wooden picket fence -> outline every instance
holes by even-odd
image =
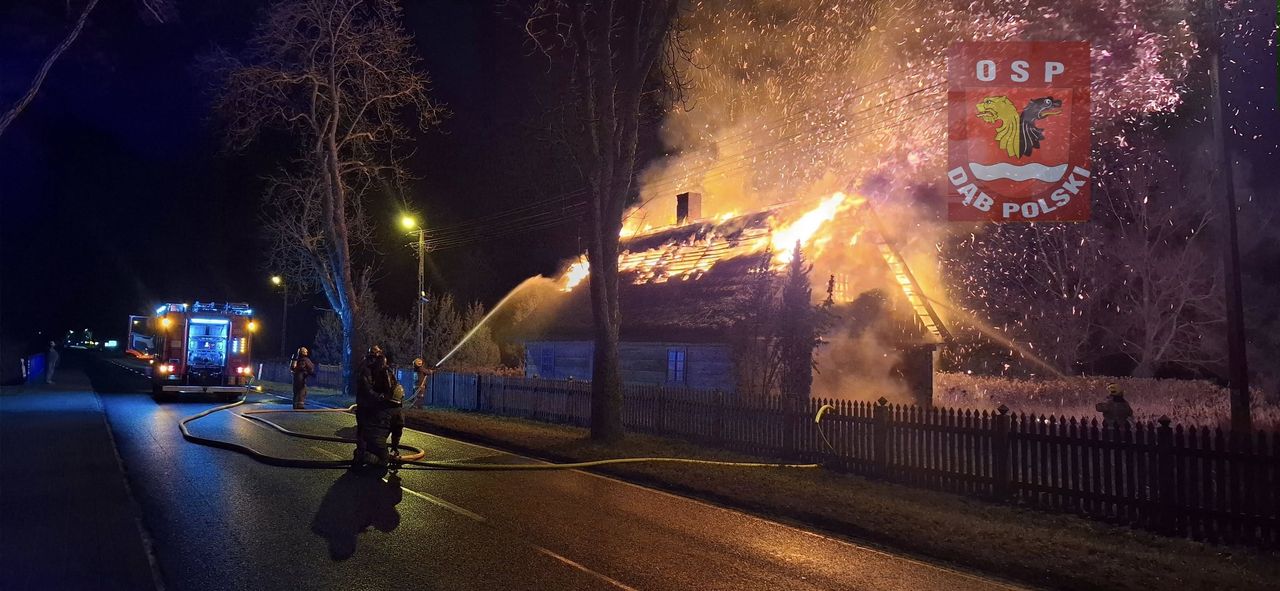
[[[1101,425],[1096,419],[1059,418],[1011,413],[1005,408],[983,412],[856,401],[816,399],[790,405],[778,399],[747,401],[720,392],[627,384],[623,392],[622,421],[632,431],[678,437],[721,448],[791,460],[819,462],[830,469],[922,487],[1085,516],[1213,542],[1280,546],[1280,433],[1259,432],[1244,437],[1202,427],[1173,426],[1165,419],[1156,424]],[[426,404],[585,427],[590,421],[590,383],[443,372],[435,375],[425,399]],[[823,405],[831,406],[819,423],[813,419]]]

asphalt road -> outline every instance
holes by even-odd
[[[578,471],[524,472],[401,471],[398,479],[342,471],[274,468],[237,453],[186,443],[178,431],[177,420],[215,405],[214,400],[157,404],[144,394],[130,390],[134,377],[112,365],[93,375],[132,490],[140,506],[164,587],[171,590],[238,589],[617,589],[670,590],[1004,589],[1006,585],[669,494]],[[349,446],[287,437],[235,414],[236,409],[212,415],[192,425],[198,435],[238,441],[278,456],[323,459],[349,457]],[[409,431],[405,442],[426,449],[430,458],[504,463],[535,461],[445,438]],[[279,422],[294,430],[350,436],[354,418],[344,414],[279,415]]]

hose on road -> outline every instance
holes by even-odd
[[[741,462],[665,457],[641,457],[617,458],[567,463],[512,464],[478,463],[448,460],[425,461],[425,450],[401,444],[397,449],[409,452],[392,459],[393,468],[411,466],[419,469],[489,471],[519,471],[580,469],[607,465],[641,463],[678,463],[708,466],[763,468],[820,468],[819,464]],[[179,425],[183,438],[193,443],[238,452],[270,465],[284,467],[311,468],[349,468],[353,463],[349,460],[316,460],[278,457],[261,452],[243,444],[199,436],[191,433],[188,425],[207,416],[247,404],[247,400],[243,398],[237,402],[214,407],[181,419]],[[341,437],[295,432],[260,416],[271,413],[350,413],[356,408],[352,406],[347,408],[319,409],[268,409],[243,411],[240,415],[268,426],[286,435],[300,438],[354,444],[357,440]]]

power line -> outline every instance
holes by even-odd
[[[432,242],[432,249],[442,249],[458,247],[477,242],[535,230],[553,227],[577,221],[577,217],[563,217],[556,219],[542,220],[532,224],[524,225],[520,224],[520,220],[514,220],[510,223],[493,231],[479,232],[466,236],[458,237],[438,243]],[[877,126],[845,137],[851,140],[901,127],[910,122],[909,117],[904,116],[896,119],[891,119],[881,123]],[[749,167],[751,162],[735,168],[741,170]],[[732,170],[722,171],[722,175],[732,172]],[[586,205],[582,201],[579,206]]]
[[[564,200],[575,195],[585,194],[585,189],[578,189],[549,199],[496,214],[460,223],[437,230],[432,234],[447,233],[461,231],[473,226],[486,224],[496,219],[516,214],[531,209],[540,208],[552,203]],[[729,140],[770,131],[777,128],[784,123],[816,108],[823,103],[817,103],[791,114],[772,121],[770,125],[766,125],[756,129],[751,129],[716,138],[715,142],[722,143]],[[718,161],[714,166],[719,167],[775,147],[786,140],[817,132],[822,127],[811,127],[809,131],[802,131],[753,149],[733,157],[728,161]],[[892,78],[905,70],[898,70],[857,88],[862,92],[837,98],[838,102],[844,103],[868,95],[870,89]],[[853,115],[877,109],[903,98],[939,85],[935,84],[908,94],[893,100],[884,102],[852,114]],[[657,185],[650,183],[646,186],[656,186],[679,182],[694,173],[691,172],[662,181]]]
[[[552,227],[575,221],[579,218],[566,216],[585,205],[585,200],[550,210],[546,207],[561,204],[575,196],[586,194],[585,189],[579,189],[535,203],[460,223],[429,234],[431,248],[437,250],[456,247],[517,233]],[[701,170],[694,170],[653,183],[646,183],[645,188],[650,189],[672,185],[696,176],[706,179],[708,174],[715,172],[717,178],[753,166],[753,157],[766,155],[803,138],[825,131],[826,127],[814,126],[740,153],[726,161],[720,161]],[[846,116],[851,117],[866,113],[886,110],[891,105],[904,101],[909,105],[929,96],[922,94],[943,84],[936,83],[895,98],[881,102]],[[846,141],[900,127],[909,121],[909,117],[904,115],[897,118],[878,122],[876,127],[843,136]],[[841,123],[842,118],[828,124]]]

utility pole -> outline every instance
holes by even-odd
[[[275,285],[283,288],[281,333],[280,340],[280,356],[282,359],[290,357],[288,350],[289,346],[287,336],[287,321],[288,299],[288,285],[281,276],[276,275],[271,277],[271,282]]]
[[[1206,0],[1208,24],[1206,49],[1209,57],[1211,93],[1213,108],[1213,122],[1214,144],[1219,153],[1218,163],[1224,196],[1226,231],[1224,257],[1224,280],[1227,332],[1228,379],[1230,392],[1231,426],[1236,437],[1251,434],[1252,428],[1246,349],[1246,335],[1244,326],[1237,223],[1237,210],[1234,189],[1233,164],[1228,144],[1229,138],[1225,124],[1226,109],[1221,96],[1220,74],[1221,48],[1220,14],[1217,0]]]
[[[417,234],[418,273],[417,282],[417,292],[415,297],[417,322],[417,330],[416,355],[425,358],[424,344],[425,288],[424,284],[425,276],[425,255],[426,251],[425,230],[415,217],[406,213],[402,215],[400,221],[403,228]]]
[[[424,264],[425,256],[425,230],[419,226],[418,231],[418,270],[416,303],[417,317],[417,344],[416,353],[425,359],[424,342],[424,313],[425,295],[424,288],[425,268]]]

